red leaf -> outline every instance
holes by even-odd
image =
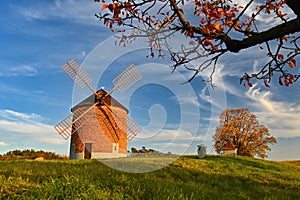
[[[114,3],[110,4],[109,3],[108,7],[111,12],[113,12],[116,7],[116,4]]]
[[[278,54],[277,58],[278,56],[278,59],[283,60],[284,60],[284,56],[282,54]]]
[[[283,36],[282,38],[284,41],[288,41],[288,37],[287,36]]]
[[[285,86],[289,87],[290,83],[286,77],[284,81]]]
[[[201,45],[202,39],[200,37],[197,39],[199,45],[200,43]]]
[[[237,12],[239,11],[235,8],[230,11],[230,12],[235,13],[233,12]]]
[[[283,76],[280,76],[279,79],[279,84],[282,85],[283,85],[283,84],[282,80]]]
[[[204,46],[209,46],[209,44],[212,48],[214,46],[213,42],[211,40],[207,39],[205,39],[204,44]]]
[[[265,86],[269,88],[270,88],[270,86],[268,82],[269,81],[265,79],[264,82]]]
[[[200,24],[203,24],[207,21],[203,18],[200,19]]]
[[[206,26],[204,26],[201,31],[201,34],[205,36],[206,35],[210,35],[210,31],[208,27]]]
[[[254,85],[249,81],[248,82],[248,86],[251,87]]]

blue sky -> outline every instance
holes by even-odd
[[[299,159],[300,145],[300,133],[299,129],[300,115],[300,104],[299,83],[287,88],[278,86],[275,82],[269,90],[260,83],[256,83],[253,88],[245,88],[239,85],[239,77],[246,71],[251,72],[267,59],[264,53],[256,47],[243,51],[238,54],[231,54],[221,59],[214,77],[217,88],[213,89],[201,80],[209,76],[209,72],[205,72],[190,84],[180,85],[190,76],[189,72],[179,70],[171,75],[168,61],[146,58],[148,51],[143,41],[138,41],[134,44],[125,48],[114,45],[113,34],[95,19],[94,15],[101,6],[91,1],[58,0],[54,1],[48,1],[26,0],[14,1],[2,0],[0,4],[0,21],[1,25],[0,40],[0,154],[15,149],[42,149],[68,155],[69,147],[69,141],[64,141],[52,127],[70,113],[70,108],[91,93],[86,88],[78,89],[59,67],[73,58],[77,58],[94,78],[93,85],[95,89],[104,86],[107,91],[113,87],[111,80],[130,64],[135,64],[143,74],[143,79],[124,93],[116,92],[112,95],[128,108],[131,116],[144,130],[129,145],[129,149],[132,145],[140,149],[142,145],[151,148],[179,153],[196,153],[196,145],[203,143],[207,145],[209,153],[214,153],[211,147],[213,134],[218,123],[218,118],[223,109],[230,108],[249,107],[252,112],[256,114],[262,124],[266,125],[272,134],[277,137],[278,143],[273,146],[268,158],[273,160]]]

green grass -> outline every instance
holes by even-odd
[[[146,173],[125,173],[110,168],[95,160],[83,160],[71,161],[67,160],[47,161],[31,161],[27,160],[5,161],[0,161],[0,199],[148,199],[250,199],[281,199],[285,200],[292,199],[300,199],[300,161],[281,162],[267,161],[242,157],[208,156],[204,159],[199,159],[195,156],[184,156],[179,159],[170,165],[157,171]],[[147,159],[150,161],[156,158],[134,158],[135,159]],[[133,161],[133,159],[122,160],[124,163]]]

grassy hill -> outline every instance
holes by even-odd
[[[169,166],[155,172],[143,173],[138,174],[121,172],[107,167],[100,162],[95,160],[89,160],[71,161],[67,160],[47,161],[32,161],[26,160],[4,161],[0,161],[0,199],[148,199],[250,199],[300,199],[300,162],[280,162],[266,161],[243,157],[208,156],[204,159],[199,159],[195,156],[184,156]],[[130,158],[123,162],[131,162]],[[137,158],[140,159],[154,159],[152,158]]]

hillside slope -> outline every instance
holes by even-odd
[[[28,161],[24,160],[16,161],[0,161],[0,199],[300,199],[300,167],[299,162],[274,162],[242,157],[207,156],[205,159],[199,159],[195,156],[183,156],[171,165],[155,172],[136,174],[120,172],[105,166],[100,162],[95,160],[65,161]],[[153,159],[151,158],[138,158],[141,159]]]

